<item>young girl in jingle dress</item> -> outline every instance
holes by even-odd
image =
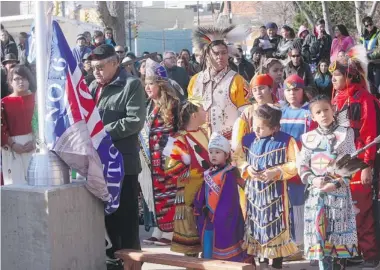
[[[346,268],[346,259],[357,255],[357,236],[355,215],[350,188],[350,179],[346,177],[341,177],[330,172],[328,165],[341,156],[355,152],[354,133],[351,128],[339,126],[334,119],[332,106],[329,98],[325,95],[314,98],[310,103],[310,108],[313,118],[319,125],[317,129],[302,135],[302,149],[297,158],[297,164],[302,182],[308,185],[305,206],[304,227],[305,256],[308,260],[319,260],[319,270],[340,270]]]
[[[289,200],[287,181],[297,174],[296,165],[296,153],[298,149],[296,142],[290,135],[280,131],[281,110],[271,104],[265,104],[259,106],[255,112],[254,120],[255,124],[254,133],[250,133],[244,136],[242,142],[237,151],[238,158],[237,162],[238,166],[241,171],[242,178],[246,180],[245,190],[247,199],[246,235],[245,239],[249,254],[256,255],[264,259],[260,267],[265,269],[268,268],[269,259],[273,259],[272,268],[282,269],[282,262],[283,258],[291,255],[298,251],[297,245],[292,241],[290,229]]]

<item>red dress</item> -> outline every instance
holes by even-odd
[[[377,135],[378,126],[380,125],[380,115],[377,115],[376,105],[380,109],[379,101],[374,96],[369,93],[363,85],[353,83],[347,88],[338,92],[333,100],[333,104],[339,113],[343,110],[348,109],[348,117],[350,122],[350,126],[354,129],[355,137],[355,145],[358,150],[374,140]],[[372,185],[361,185],[361,171],[356,173],[351,181],[351,189],[353,200],[357,202],[356,206],[359,208],[360,212],[356,217],[359,247],[363,254],[365,260],[375,260],[379,254],[379,246],[376,241],[374,213],[373,215]],[[376,154],[376,145],[363,152],[359,157],[361,159],[371,167],[373,168]]]

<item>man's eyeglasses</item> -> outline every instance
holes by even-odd
[[[296,58],[300,57],[300,55],[291,55],[292,58]]]
[[[125,52],[123,51],[116,51],[117,54],[123,54]]]
[[[365,24],[366,29],[368,27],[374,26],[373,25],[373,23],[367,23],[369,24]]]

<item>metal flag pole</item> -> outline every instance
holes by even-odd
[[[36,67],[37,89],[38,118],[38,141],[40,145],[40,153],[47,153],[47,149],[45,141],[45,122],[44,116],[46,115],[45,104],[46,80],[46,76],[47,54],[47,46],[46,37],[47,27],[45,19],[46,18],[45,9],[45,2],[41,1],[37,1],[35,6],[36,12],[35,25],[36,47]]]
[[[38,127],[38,152],[34,153],[29,165],[27,173],[27,180],[29,185],[34,186],[55,186],[70,183],[69,169],[67,165],[53,152],[48,149],[46,142],[45,132],[46,130],[45,122],[46,116],[46,94],[48,87],[47,83],[49,52],[48,47],[51,43],[48,39],[52,37],[48,34],[51,27],[51,14],[52,10],[50,5],[48,12],[46,7],[52,3],[50,2],[36,1],[36,9],[35,28],[36,40],[36,66],[37,88]]]

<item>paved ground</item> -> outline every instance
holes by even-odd
[[[148,251],[169,254],[167,253],[174,254],[179,254],[171,252],[169,247],[161,247],[153,245],[146,245],[142,243],[142,240],[150,237],[151,233],[145,231],[143,226],[140,226],[140,237],[142,245],[142,249]],[[308,261],[297,261],[295,262],[291,262],[287,263],[284,265],[284,269],[295,270],[318,270],[318,267],[314,267],[310,265]],[[153,264],[147,264],[145,263],[142,268],[143,270],[164,269],[172,270],[173,269],[186,269],[184,268],[172,267],[168,266]],[[360,268],[356,267],[350,267],[347,269],[352,270],[357,270]]]

